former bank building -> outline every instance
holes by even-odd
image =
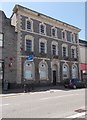
[[[10,78],[10,82],[15,84],[21,84],[25,81],[27,84],[30,83],[37,83],[35,84],[42,83],[52,83],[55,85],[58,83],[63,82],[64,79],[69,78],[79,78],[79,35],[80,29],[76,27],[71,25],[55,19],[45,15],[29,9],[19,5],[15,5],[11,18],[11,25],[14,26],[16,35],[17,36],[15,42],[16,40],[15,48],[16,46],[16,52],[14,53],[16,56],[16,61],[14,61],[16,65],[15,65],[13,70],[16,70],[15,75],[15,77]],[[9,80],[9,79],[10,75],[8,78],[8,82]]]

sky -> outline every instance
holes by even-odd
[[[12,11],[16,3],[17,4],[18,4],[28,8],[36,11],[46,15],[54,18],[67,23],[77,27],[81,29],[80,33],[79,34],[79,38],[83,40],[85,40],[85,2],[13,2],[9,1],[11,2],[1,2],[0,5],[0,10],[3,10],[8,18],[12,15]]]

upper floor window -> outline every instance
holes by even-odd
[[[46,34],[46,25],[42,23],[41,23],[39,27],[40,33],[42,34]]]
[[[29,19],[27,19],[26,22],[26,29],[30,31],[33,31],[33,21]]]
[[[63,57],[67,57],[68,55],[68,46],[65,44],[63,44],[62,47],[62,55]]]
[[[40,51],[41,53],[45,53],[45,43],[44,42],[40,42]]]
[[[66,31],[66,35],[67,39],[66,37],[67,41],[71,42],[71,32],[70,31]]]
[[[77,43],[78,39],[78,35],[79,34],[75,33],[75,43]]]
[[[66,57],[66,47],[63,47],[63,57]]]
[[[0,47],[4,46],[3,45],[3,35],[4,34],[0,33]]]
[[[41,38],[39,41],[39,52],[42,53],[47,53],[47,41],[45,39]]]
[[[56,55],[56,45],[52,45],[52,51],[53,55]]]
[[[74,34],[71,34],[71,39],[74,44]]]
[[[62,31],[62,38],[64,41],[66,36],[65,35],[65,31]]]
[[[34,49],[34,38],[32,36],[28,35],[26,35],[25,38],[25,50],[28,51],[32,52]]]
[[[51,29],[51,34],[53,37],[57,37],[57,29],[55,27]]]
[[[58,55],[58,43],[56,41],[52,41],[51,49],[52,51],[52,55]]]
[[[71,48],[71,56],[72,58],[76,58],[76,48],[77,47],[73,46]]]
[[[32,40],[26,39],[26,50],[28,51],[32,51]]]

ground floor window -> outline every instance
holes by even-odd
[[[72,67],[72,78],[78,78],[78,72],[77,65],[73,64]]]
[[[40,80],[43,80],[48,78],[48,67],[46,62],[45,61],[41,61],[39,64],[39,70]]]
[[[63,79],[65,79],[69,77],[69,66],[68,65],[64,63],[63,66],[63,70],[62,68],[63,72]]]
[[[33,80],[34,78],[34,63],[29,61],[25,61],[24,66],[24,78],[28,80]]]

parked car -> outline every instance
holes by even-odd
[[[75,88],[73,89],[80,88],[84,88],[85,87],[86,88],[87,87],[87,83],[84,81],[82,81],[78,79],[67,79],[65,80],[64,81],[64,87],[67,88]]]

